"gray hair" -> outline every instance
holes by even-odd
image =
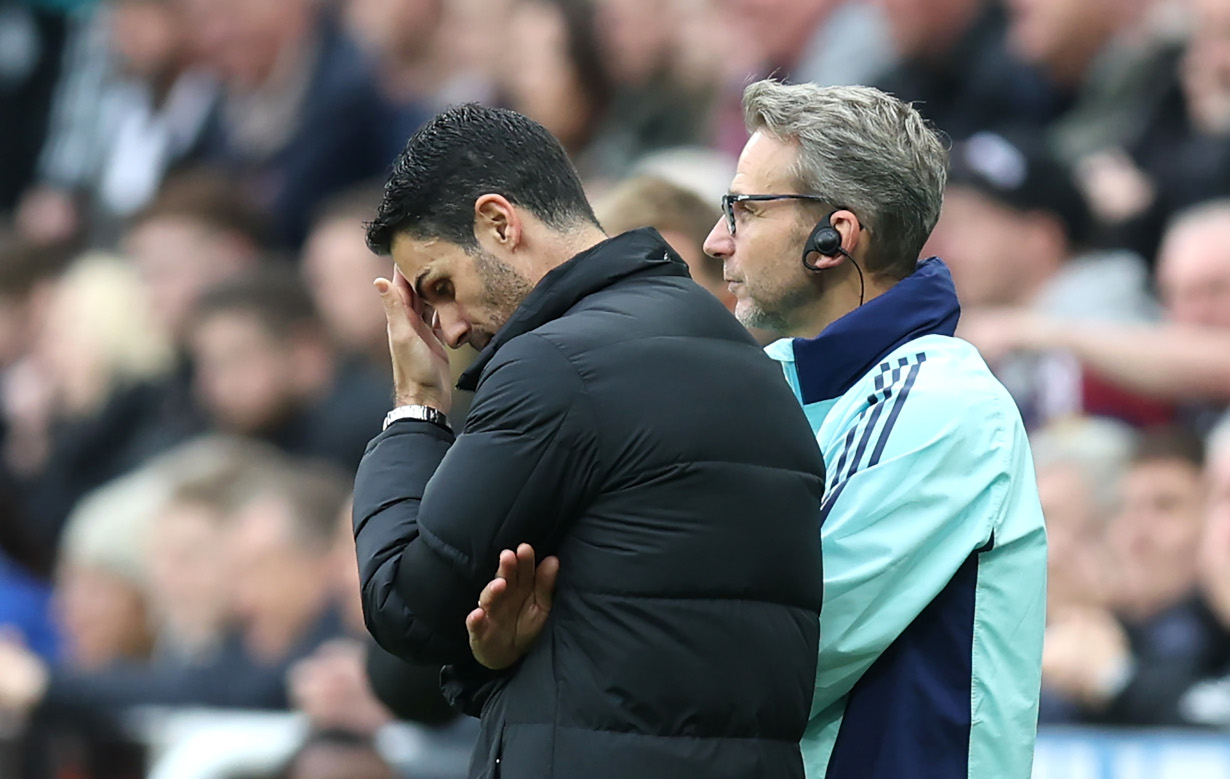
[[[868,271],[901,278],[913,272],[922,248],[939,218],[947,175],[947,151],[939,136],[912,106],[875,88],[859,86],[786,85],[771,79],[751,83],[742,94],[745,120],[749,133],[762,130],[782,140],[798,142],[801,151],[791,173],[801,193],[819,195],[834,207],[849,208],[873,235],[867,257]]]
[[[1077,417],[1053,423],[1031,434],[1029,438],[1036,471],[1057,467],[1075,470],[1084,478],[1101,516],[1109,516],[1118,503],[1119,480],[1128,468],[1140,435],[1127,424],[1109,418],[1093,417]]]

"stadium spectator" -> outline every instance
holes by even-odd
[[[1120,503],[1120,484],[1135,445],[1135,434],[1132,428],[1115,420],[1090,416],[1057,421],[1031,434],[1030,441],[1034,457],[1039,493],[1046,521],[1048,548],[1048,613],[1058,613],[1071,606],[1105,607],[1109,602],[1112,594],[1113,569],[1105,541],[1106,531]]]
[[[1201,592],[1224,632],[1230,635],[1230,416],[1226,416],[1211,432],[1206,445],[1206,479],[1209,495],[1206,523],[1200,545],[1199,564]],[[1230,656],[1222,658],[1221,666],[1213,673],[1197,680],[1184,689],[1184,680],[1175,680],[1177,709],[1174,713],[1164,712],[1161,719],[1179,724],[1225,727],[1230,726]]]
[[[116,712],[138,704],[195,705],[285,709],[288,704],[285,675],[291,665],[343,631],[327,573],[337,507],[345,499],[345,479],[331,469],[299,462],[267,470],[229,523],[227,545],[231,576],[228,590],[234,601],[238,627],[207,662],[194,665],[113,662],[88,669],[48,668],[29,653],[9,643],[0,642],[0,709],[25,713],[36,707],[45,715],[70,716],[93,712]],[[129,537],[113,535],[111,546],[131,545]],[[148,472],[138,476],[158,477]]]
[[[45,442],[46,456],[19,485],[23,512],[36,536],[47,549],[54,549],[61,526],[79,497],[136,467],[169,445],[155,410],[158,384],[172,367],[170,341],[154,321],[133,268],[119,258],[105,255],[88,255],[74,262],[56,286],[34,347],[39,383],[30,391],[40,393],[45,416],[39,423]]]
[[[1086,202],[1071,175],[1040,139],[1017,133],[1014,137],[984,131],[953,145],[950,156],[950,172],[942,213],[925,251],[943,257],[949,266],[965,313],[1000,307],[1088,321],[1138,323],[1152,321],[1158,315],[1144,260],[1129,251],[1092,250],[1086,245],[1094,224]],[[1050,420],[1080,413],[1118,417],[1138,426],[1165,422],[1173,413],[1168,405],[1122,392],[1078,365],[1066,352],[1006,356],[992,361],[990,365],[1018,403],[1028,430],[1046,425]]]
[[[1170,4],[1149,0],[1098,0],[1074,4],[1063,0],[1013,0],[1009,4],[1012,19],[1010,35],[1015,52],[1044,71],[1053,85],[1071,102],[1069,108],[1046,131],[1046,139],[1061,157],[1076,169],[1101,224],[1100,240],[1135,250],[1148,259],[1155,256],[1160,233],[1167,218],[1177,210],[1196,201],[1181,194],[1183,189],[1199,189],[1205,198],[1209,188],[1197,186],[1217,166],[1207,154],[1196,166],[1187,163],[1179,152],[1190,132],[1179,84],[1178,67],[1183,45],[1181,26],[1168,22]],[[1167,151],[1160,156],[1155,149],[1163,145]]]
[[[1204,529],[1206,488],[1202,478],[1202,448],[1199,440],[1181,430],[1164,428],[1148,431],[1139,443],[1122,485],[1122,507],[1110,525],[1108,537],[1112,559],[1110,585],[1114,596],[1107,609],[1070,609],[1054,613],[1048,626],[1043,668],[1046,686],[1077,704],[1077,721],[1138,725],[1177,724],[1177,701],[1188,685],[1222,667],[1230,658],[1230,638],[1198,590],[1200,546]]]
[[[992,364],[1011,352],[1065,351],[1073,355],[1081,364],[1113,384],[1132,393],[1183,405],[1182,416],[1199,430],[1207,429],[1211,417],[1230,400],[1230,247],[1230,201],[1217,201],[1198,206],[1176,217],[1167,230],[1158,261],[1158,281],[1165,321],[1155,324],[1092,322],[1039,315],[1028,311],[999,310],[969,315],[962,326],[963,336],[973,342]]]
[[[291,269],[279,270],[271,268],[221,284],[199,298],[188,333],[196,394],[216,428],[224,432],[261,438],[291,455],[327,459],[349,470],[357,465],[371,436],[377,433],[389,393],[386,379],[366,370],[343,370],[308,295]]]
[[[0,213],[11,212],[36,175],[39,152],[44,146],[53,100],[63,61],[62,55],[72,26],[68,15],[61,10],[38,7],[32,4],[7,3],[5,7],[7,12],[0,20],[0,35],[9,41],[10,56],[0,66],[0,114],[7,118],[0,126],[0,148],[6,151],[0,158]]]
[[[349,192],[331,201],[315,221],[305,243],[300,264],[306,283],[322,321],[346,361],[357,362],[383,374],[389,371],[387,332],[385,316],[379,306],[373,306],[371,284],[375,278],[388,273],[388,261],[372,253],[366,246],[364,226],[381,198],[381,191],[375,187]]]
[[[395,718],[434,725],[449,721],[456,715],[442,696],[439,684],[440,666],[411,664],[389,654],[369,639],[364,621],[354,538],[351,501],[347,501],[338,517],[331,572],[348,637],[325,644],[309,657],[292,667],[289,678],[291,698],[296,708],[306,714],[315,730],[335,729],[372,736]]]
[[[1016,125],[1040,129],[1063,108],[1053,90],[1036,71],[1010,54],[1006,41],[1007,20],[1001,3],[993,0],[879,0],[900,60],[898,64],[870,82],[905,101],[917,102],[923,115],[939,130],[957,141],[983,130]]]
[[[373,74],[360,50],[344,32],[332,6],[309,0],[179,0],[187,9],[189,24],[201,61],[223,84],[223,96],[205,131],[204,157],[235,173],[272,218],[274,241],[294,250],[303,241],[313,210],[328,196],[383,172],[390,162],[385,132],[394,116],[376,89]]]
[[[802,743],[809,775],[840,779],[940,775],[1000,779],[1028,777],[1035,739],[1045,601],[1046,541],[1025,428],[1010,397],[968,343],[952,338],[960,311],[951,276],[941,259],[918,257],[939,216],[946,174],[944,144],[914,108],[874,88],[788,85],[763,80],[747,87],[744,103],[750,137],[705,248],[721,260],[737,299],[735,313],[744,324],[766,328],[781,338],[765,350],[779,361],[822,449],[828,474],[819,542],[825,566],[825,590],[812,716]]]
[[[446,662],[446,691],[466,711],[483,719],[471,775],[498,771],[506,779],[559,777],[804,775],[797,744],[809,710],[821,579],[817,538],[822,480],[818,450],[778,371],[715,299],[686,278],[686,265],[652,229],[606,239],[558,140],[521,114],[466,105],[439,114],[414,138],[396,164],[368,237],[373,250],[392,253],[399,274],[376,282],[388,316],[398,406],[368,450],[356,476],[355,530],[367,625],[384,648],[412,659]],[[455,436],[442,417],[451,404],[444,340],[484,349],[459,385],[476,391],[464,431]],[[559,573],[554,609],[539,598]],[[548,632],[530,647],[516,627]],[[505,589],[484,590],[498,566]],[[758,516],[754,541],[746,533],[748,516]],[[755,435],[725,435],[746,425]]]
[[[346,27],[373,62],[374,85],[393,112],[387,127],[385,156],[388,161],[395,159],[409,137],[439,108],[448,103],[450,84],[456,76],[447,38],[448,3],[444,0],[344,0],[343,11]]]
[[[201,167],[179,172],[168,179],[152,202],[129,220],[121,244],[126,255],[132,259],[141,276],[149,302],[160,326],[170,333],[181,350],[189,318],[198,297],[212,286],[250,271],[260,263],[264,251],[267,224],[255,205],[233,181],[221,171]]]
[[[62,213],[70,217],[67,225],[85,233],[94,245],[107,245],[115,239],[123,219],[143,207],[154,196],[165,174],[200,155],[203,131],[218,94],[216,82],[193,64],[185,16],[179,3],[156,0],[109,0],[100,4],[89,23],[96,29],[90,31],[105,47],[106,56],[93,63],[94,72],[62,80],[60,103],[41,161],[41,182],[27,193],[21,210],[22,226],[37,235],[51,228],[39,224],[41,216]],[[97,82],[83,90],[82,80],[94,78]]]
[[[629,178],[616,186],[594,207],[599,220],[609,234],[616,235],[641,227],[654,227],[685,261],[694,280],[733,310],[734,299],[722,277],[721,262],[704,254],[703,243],[719,211],[691,191],[663,179],[649,176]]]

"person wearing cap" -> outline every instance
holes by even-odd
[[[819,442],[828,471],[819,540],[826,577],[812,715],[801,745],[810,779],[911,779],[916,778],[1029,779],[1036,733],[1046,590],[1046,535],[1025,428],[1013,401],[971,345],[953,337],[960,311],[951,275],[940,258],[918,259],[940,212],[947,170],[944,144],[913,107],[874,88],[786,85],[764,80],[746,88],[743,103],[750,136],[705,250],[722,261],[741,322],[779,335],[766,351],[778,361]]]
[[[1086,248],[1094,237],[1095,224],[1088,204],[1069,171],[1039,139],[1026,133],[984,131],[952,146],[943,211],[926,249],[946,258],[964,308],[968,310],[1002,305],[1029,306],[1045,311],[1090,317],[1136,320],[1155,317],[1156,307],[1147,293],[1147,268],[1142,258],[1130,251],[1094,251]]]
[[[1095,230],[1089,206],[1068,169],[1035,135],[1010,131],[980,133],[953,145],[943,210],[925,250],[944,257],[951,270],[966,315],[960,333],[963,337],[982,311],[1005,308],[1086,321],[1143,322],[1157,319],[1157,306],[1148,290],[1148,269],[1143,259],[1130,250],[1091,249]],[[1019,405],[1028,428],[1032,430],[1076,411],[1115,417],[1137,425],[1163,423],[1173,415],[1169,405],[1122,391],[1079,367],[1066,354],[1004,354],[984,353]]]

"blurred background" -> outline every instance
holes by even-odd
[[[385,171],[410,134],[439,108],[466,100],[510,107],[534,117],[560,138],[580,169],[609,233],[652,224],[687,258],[697,281],[731,304],[719,268],[700,251],[746,136],[738,104],[743,85],[757,77],[878,86],[912,102],[951,140],[953,176],[929,251],[949,261],[965,308],[960,335],[975,343],[1017,400],[1032,436],[1050,540],[1050,602],[1037,777],[1230,777],[1230,198],[1230,0],[34,0],[0,0],[0,777],[18,779],[463,777],[475,724],[454,718],[437,693],[437,669],[407,666],[370,645],[363,630],[348,513],[349,478],[390,403],[383,313],[369,285],[389,264],[365,250],[362,222],[371,216]]]

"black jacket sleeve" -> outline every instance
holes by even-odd
[[[429,725],[438,725],[449,721],[457,715],[449,706],[441,692],[440,668],[436,666],[410,664],[388,653],[373,642],[368,647],[366,670],[375,695],[397,718]]]
[[[456,438],[428,422],[400,421],[372,440],[356,475],[354,519],[365,619],[372,636],[389,652],[418,662],[459,663],[471,657],[463,620],[476,604],[479,592],[495,575],[499,552],[523,542],[532,544],[540,557],[554,552],[568,526],[585,507],[598,483],[598,457],[591,406],[581,377],[553,344],[536,334],[526,334],[507,342],[488,367],[476,393],[463,433]]]

